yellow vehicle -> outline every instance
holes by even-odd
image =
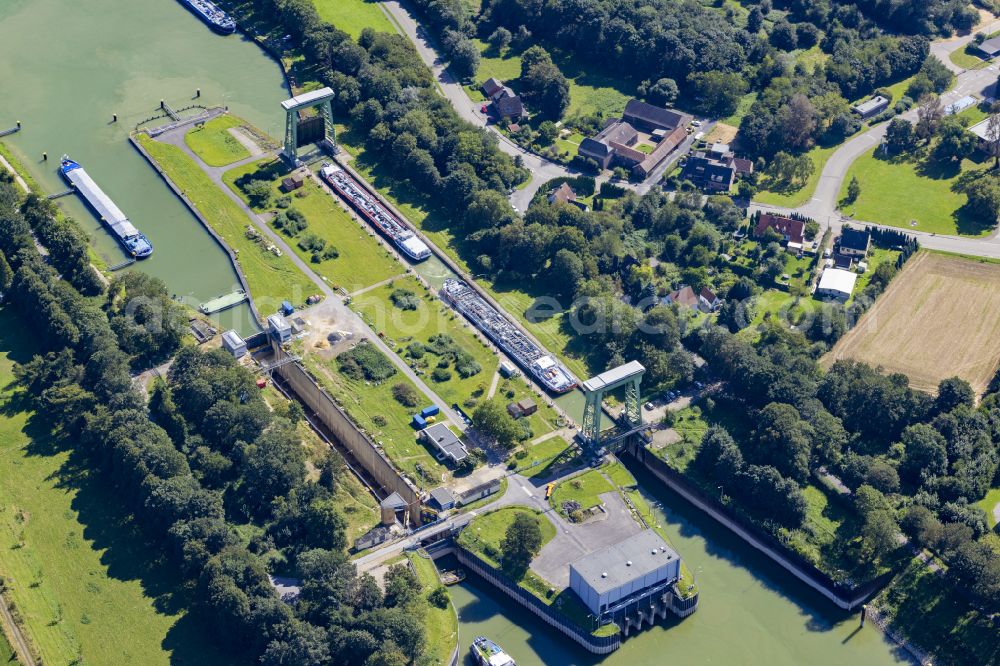
[[[551,496],[556,484],[555,482],[550,482],[552,483],[547,484],[546,491],[546,496],[545,494],[546,499],[550,499]]]

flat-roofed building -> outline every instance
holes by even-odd
[[[292,329],[286,318],[279,314],[267,316],[268,332],[274,339],[283,344],[291,340],[292,334]]]
[[[826,268],[823,272],[817,290],[817,294],[832,297],[842,301],[848,300],[852,294],[857,280],[857,274],[850,271],[838,268]]]
[[[468,451],[465,445],[457,435],[444,423],[438,423],[425,428],[420,431],[420,438],[432,446],[436,451],[435,457],[439,460],[449,460],[454,463],[462,462],[468,455]]]
[[[978,46],[978,50],[987,58],[993,58],[1000,54],[1000,37],[994,37],[984,41]]]
[[[590,611],[597,615],[612,613],[626,605],[664,591],[680,578],[680,557],[654,530],[647,529],[622,541],[582,557],[570,564],[570,587]]]
[[[889,106],[890,100],[880,95],[878,95],[862,103],[852,107],[853,111],[866,120],[873,117],[886,110]]]
[[[248,351],[246,342],[237,334],[235,330],[228,330],[223,333],[222,338],[222,345],[224,349],[238,359],[246,355]]]

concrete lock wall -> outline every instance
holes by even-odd
[[[420,498],[417,490],[404,479],[400,475],[364,432],[360,430],[328,394],[320,387],[299,363],[287,363],[273,370],[283,378],[295,393],[317,416],[334,435],[340,444],[348,450],[380,486],[385,496],[397,492],[407,504],[413,521],[419,525],[419,510]]]

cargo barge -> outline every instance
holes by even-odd
[[[60,172],[70,185],[74,187],[95,212],[103,224],[107,226],[131,256],[139,259],[147,257],[152,254],[153,248],[149,241],[129,220],[125,215],[80,165],[65,155],[61,158]]]
[[[549,391],[558,394],[566,393],[577,386],[578,382],[566,368],[534,343],[517,327],[488,303],[464,282],[449,277],[445,281],[440,293],[443,300],[451,305],[461,313]]]
[[[431,252],[427,245],[421,240],[394,215],[387,210],[384,206],[341,167],[334,164],[324,164],[320,171],[321,177],[339,196],[401,250],[406,256],[415,261],[421,261],[430,257]]]
[[[236,29],[236,23],[227,13],[217,7],[214,3],[209,0],[179,0],[183,4],[212,29],[221,34],[232,34]]]

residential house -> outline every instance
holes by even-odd
[[[871,243],[871,236],[870,231],[855,229],[848,226],[844,226],[839,241],[839,254],[860,258],[866,257]]]
[[[706,313],[716,312],[722,306],[722,301],[713,291],[704,286],[698,293],[690,286],[685,286],[667,295],[662,302],[666,304],[673,304],[699,310]]]
[[[583,139],[578,150],[580,156],[595,160],[603,170],[612,166],[621,166],[631,171],[634,176],[645,179],[663,160],[681,144],[687,135],[686,128],[693,118],[689,115],[633,99],[627,103],[622,118],[610,121],[595,137]],[[649,154],[634,147],[642,139],[656,144]]]
[[[890,106],[890,101],[888,98],[878,95],[862,103],[852,107],[852,111],[859,115],[862,119],[866,120],[875,116],[886,110]]]
[[[761,213],[754,229],[754,236],[760,238],[765,236],[768,229],[771,229],[781,236],[788,249],[792,251],[801,251],[805,242],[804,232],[805,228],[805,221],[766,213]]]
[[[499,118],[519,119],[527,115],[521,98],[511,89],[494,77],[486,80],[481,88],[483,92],[492,103],[493,114]]]
[[[1000,54],[1000,36],[983,41],[978,47],[978,50],[987,58],[993,58]]]
[[[682,174],[682,178],[689,181],[700,189],[713,192],[729,192],[736,179],[736,169],[730,165],[708,156],[704,153],[701,152],[688,156]]]
[[[560,186],[549,191],[547,198],[548,203],[564,203],[576,206],[584,211],[589,211],[589,207],[581,202],[577,201],[577,194],[567,182],[563,182]]]

